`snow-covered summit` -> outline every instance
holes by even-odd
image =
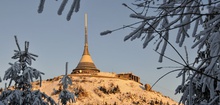
[[[173,100],[166,96],[165,96],[158,92],[151,90],[153,91],[146,91],[144,86],[137,82],[130,80],[122,79],[118,78],[114,78],[115,73],[108,73],[102,72],[96,75],[74,75],[72,74],[68,75],[72,80],[72,85],[68,87],[68,91],[75,93],[76,97],[76,103],[72,103],[69,105],[123,105],[153,105],[151,104],[157,105],[155,104],[162,105],[177,105],[177,103]],[[42,93],[43,92],[52,97],[53,99],[57,101],[59,97],[59,93],[61,92],[62,88],[62,84],[59,82],[62,77],[63,76],[60,76],[49,79],[42,81],[42,85],[43,86],[39,87],[39,81],[33,82],[33,90],[37,90],[39,89]]]

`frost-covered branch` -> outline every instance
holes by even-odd
[[[69,21],[71,19],[73,12],[78,12],[80,8],[80,1],[82,0],[73,0],[73,2],[67,15],[66,19]],[[62,2],[57,12],[58,15],[62,15],[62,13],[64,9],[65,8],[67,3],[68,3],[68,0],[62,0]],[[38,8],[38,13],[42,13],[44,8],[45,0],[40,0],[40,2]],[[57,1],[59,0],[55,0]]]
[[[40,3],[38,9],[38,13],[42,13],[44,8],[45,0],[40,0]]]
[[[214,14],[209,12],[203,13],[201,11],[201,7],[218,4],[217,3],[220,1],[214,2],[214,1],[210,3],[205,4],[198,0],[193,1],[189,0],[182,0],[177,2],[175,1],[169,1],[165,0],[164,2],[159,2],[157,5],[161,5],[153,12],[158,12],[158,14],[154,16],[149,12],[149,6],[152,5],[156,5],[155,1],[153,0],[148,1],[140,0],[138,1],[141,3],[138,3],[132,4],[138,7],[139,9],[144,8],[142,9],[147,11],[138,13],[126,4],[124,2],[123,5],[130,9],[135,14],[131,14],[130,17],[134,18],[134,17],[138,19],[139,20],[143,20],[142,23],[147,23],[144,21],[146,21],[150,24],[141,24],[137,27],[136,31],[142,29],[141,31],[137,31],[139,33],[137,34],[131,34],[134,32],[132,32],[128,35],[124,37],[127,39],[131,39],[131,40],[135,39],[132,37],[139,38],[143,35],[145,36],[143,38],[147,39],[146,34],[149,36],[155,36],[157,35],[148,35],[150,34],[158,34],[157,32],[162,33],[160,34],[166,33],[166,31],[174,30],[175,29],[179,29],[179,31],[178,35],[176,39],[176,43],[180,43],[179,44],[181,47],[186,37],[190,37],[188,31],[190,27],[190,24],[193,24],[193,22],[196,22],[196,25],[192,34],[192,36],[195,36],[198,28],[197,26],[202,24],[203,18],[207,16],[208,15],[212,15]],[[101,33],[101,35],[103,35],[114,32],[112,30],[108,30]],[[165,23],[167,17],[171,19],[168,20],[172,20],[171,22],[167,23]],[[148,42],[157,37],[150,37],[153,38]],[[147,44],[142,45],[146,47]],[[123,29],[126,28],[127,27],[123,27]],[[153,30],[150,28],[154,28]],[[167,36],[169,37],[169,33]],[[159,45],[162,43],[158,43]],[[161,54],[163,51],[162,49]],[[200,22],[200,24],[197,23]],[[118,29],[122,29],[122,28],[120,28]],[[134,36],[139,36],[137,37]]]

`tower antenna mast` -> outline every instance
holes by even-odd
[[[86,13],[84,18],[85,20],[84,19],[85,25],[85,45],[88,46],[88,22],[87,15]]]

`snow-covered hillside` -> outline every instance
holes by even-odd
[[[153,105],[157,105],[155,104],[162,105],[177,105],[177,103],[168,97],[164,96],[160,93],[152,90],[153,91],[146,91],[143,85],[140,84],[131,80],[125,80],[117,78],[111,77],[113,76],[87,75],[77,75],[69,74],[71,75],[67,75],[72,79],[72,85],[68,87],[68,90],[75,93],[76,95],[76,102],[74,103],[69,104],[72,105],[148,105],[146,104]],[[62,88],[62,86],[59,82],[62,77],[63,76],[59,76],[51,79],[44,80],[42,83],[42,87],[39,87],[38,82],[34,82],[33,85],[33,89],[35,90],[40,89],[41,92],[45,92],[45,93],[53,98],[57,101],[59,96],[59,94]]]

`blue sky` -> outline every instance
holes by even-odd
[[[139,39],[137,40],[124,42],[123,40],[125,35],[129,34],[130,29],[125,29],[118,31],[106,36],[99,36],[100,32],[110,29],[115,29],[124,25],[135,22],[136,20],[129,18],[131,11],[121,5],[124,2],[130,5],[133,0],[82,0],[80,10],[78,13],[74,13],[70,21],[66,21],[66,16],[71,3],[68,3],[62,15],[58,17],[57,13],[61,0],[57,1],[54,0],[46,1],[43,13],[38,14],[37,11],[40,0],[36,0],[32,1],[28,0],[19,1],[7,0],[0,1],[0,70],[0,76],[3,78],[5,70],[9,68],[8,62],[12,62],[16,61],[10,58],[14,55],[13,49],[17,49],[14,39],[14,35],[17,35],[21,47],[23,48],[24,41],[30,41],[30,52],[39,55],[39,56],[32,66],[33,67],[45,73],[43,80],[64,74],[65,70],[65,62],[69,62],[69,74],[76,67],[81,57],[83,51],[84,37],[84,13],[88,13],[88,26],[89,50],[93,60],[99,69],[104,72],[112,72],[121,73],[132,72],[140,77],[143,84],[148,83],[152,85],[156,80],[164,74],[173,69],[166,69],[158,70],[155,68],[162,66],[180,66],[170,61],[165,59],[163,63],[158,62],[159,55],[154,52],[155,45],[151,42],[146,49],[142,49],[142,43]],[[172,74],[167,76],[160,81],[153,89],[159,91],[165,95],[169,96],[177,101],[179,100],[180,96],[174,94],[176,86],[181,83],[180,79],[176,79],[177,72]],[[166,55],[181,62],[181,60],[176,53],[169,46]],[[190,51],[189,56],[191,63],[194,57],[196,52]],[[183,48],[178,48],[176,45],[181,54],[185,55]],[[170,38],[175,39],[175,30]],[[191,42],[186,42],[189,50]],[[0,85],[0,86],[4,86],[4,80]]]

